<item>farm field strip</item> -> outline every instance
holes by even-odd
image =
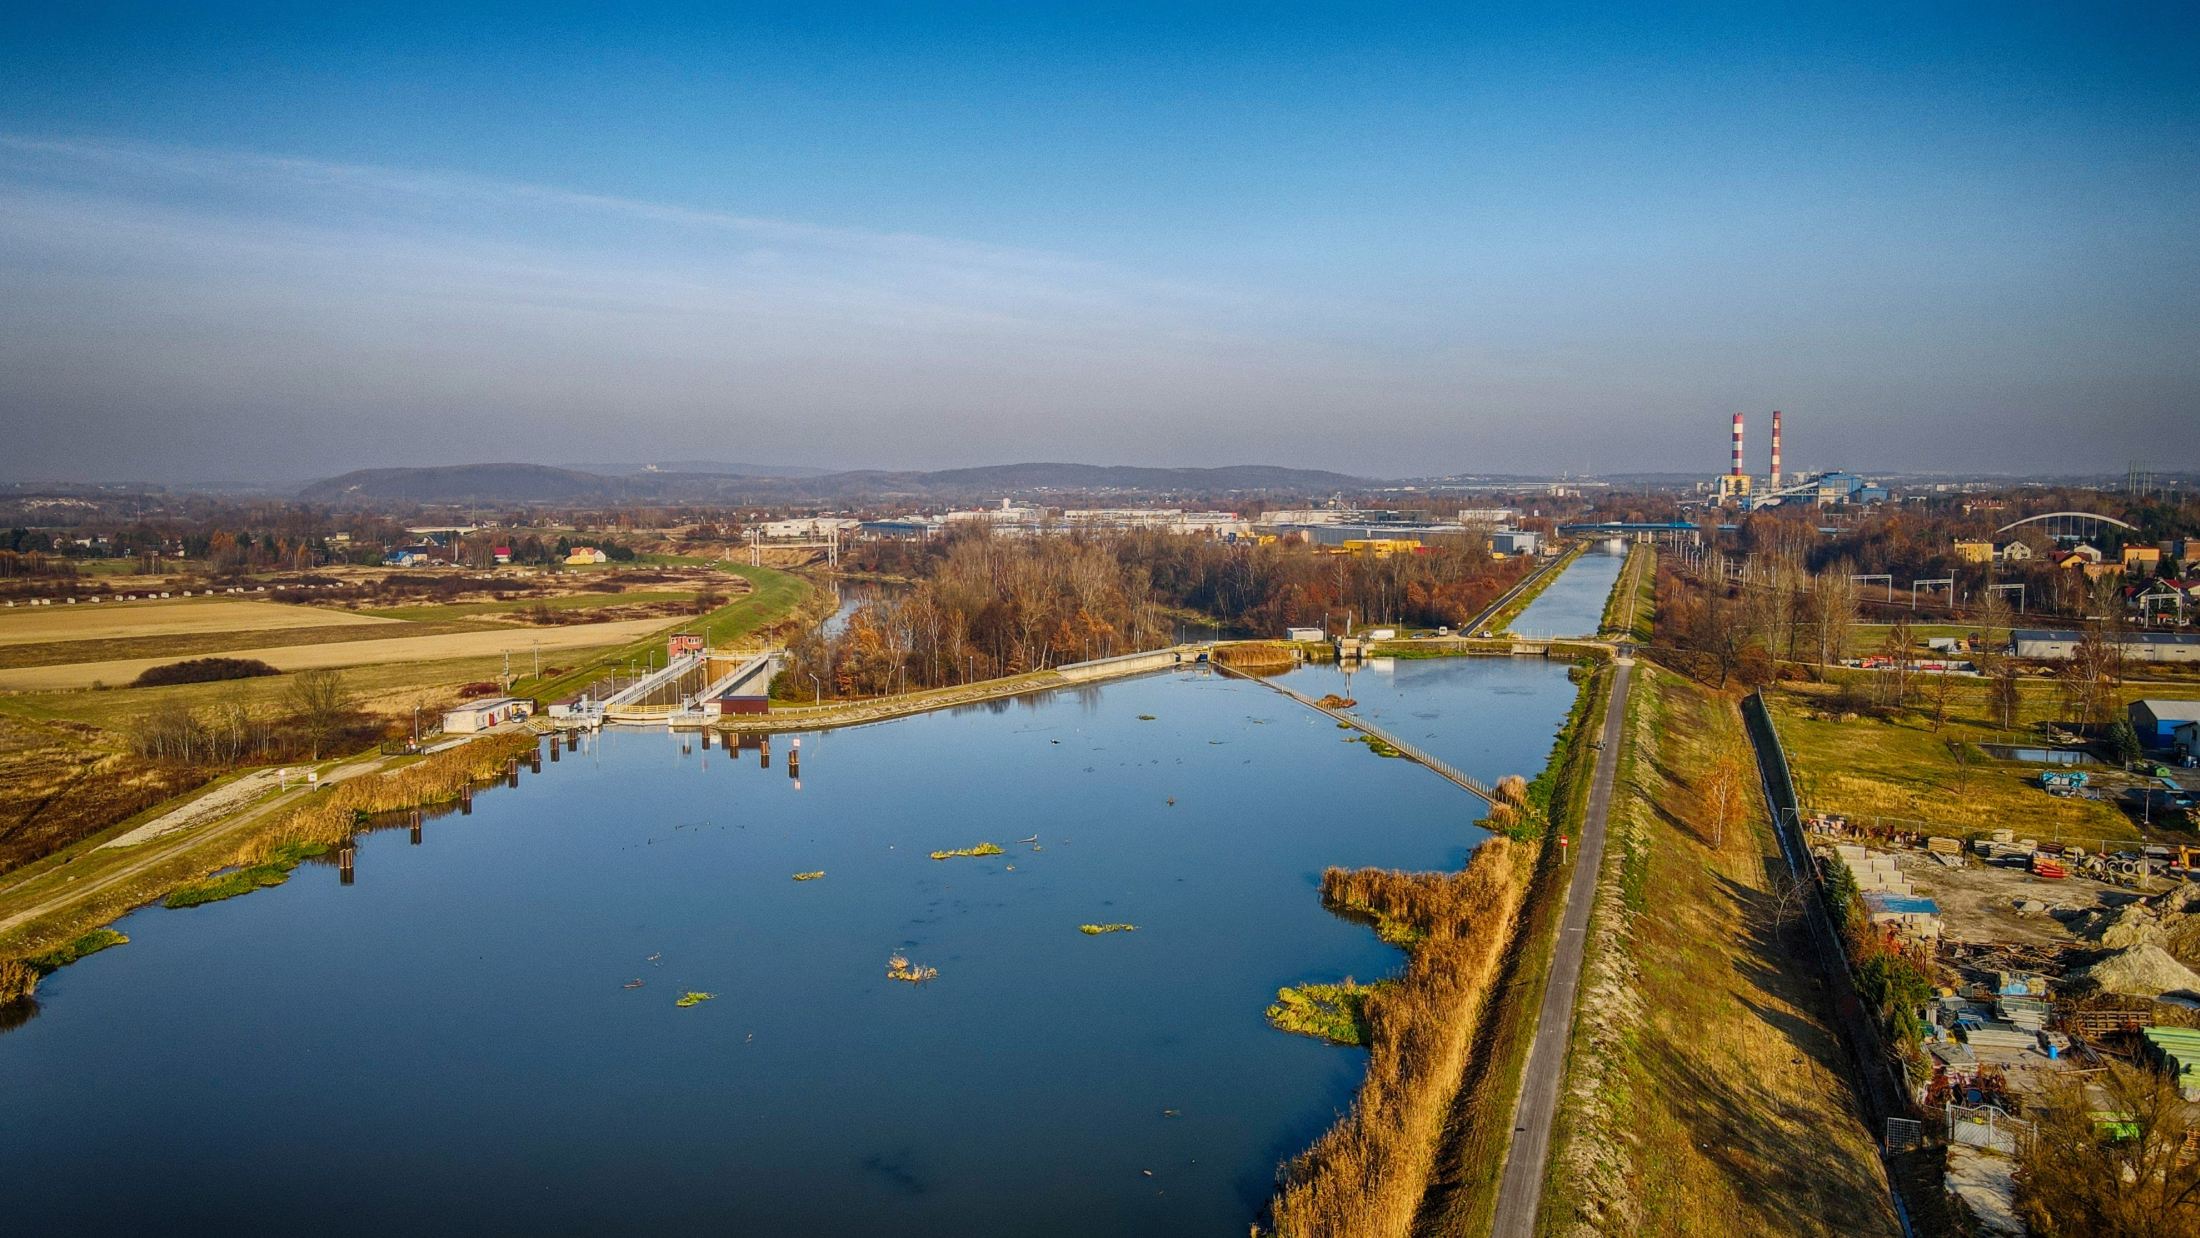
[[[667,621],[661,617],[607,623],[543,627],[516,627],[386,639],[364,639],[295,646],[261,646],[228,651],[233,656],[257,659],[284,671],[513,653],[523,655],[538,648],[546,653],[630,641],[665,628]],[[146,669],[172,659],[143,657],[43,667],[23,667],[0,670],[0,690],[50,691],[129,682]]]
[[[23,607],[0,610],[0,645],[283,629],[303,627],[377,626],[389,623],[387,619],[344,611],[259,600],[217,598]]]
[[[248,649],[364,641],[473,632],[527,630],[519,627],[460,622],[379,624],[356,626],[319,626],[234,632],[139,636],[0,645],[0,669],[51,666],[110,661],[126,657],[178,660]]]

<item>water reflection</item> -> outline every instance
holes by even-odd
[[[834,1234],[1205,1234],[1242,1229],[1266,1198],[1275,1168],[1348,1104],[1364,1055],[1273,1032],[1260,1015],[1279,984],[1384,973],[1397,959],[1366,930],[1323,913],[1314,894],[1325,865],[1458,866],[1476,843],[1479,804],[1427,771],[1343,744],[1333,722],[1256,684],[1182,674],[1062,691],[984,711],[967,710],[818,735],[780,737],[788,778],[763,772],[764,739],[735,741],[760,759],[711,762],[657,731],[609,732],[464,810],[420,815],[433,846],[412,847],[410,814],[371,824],[354,839],[355,886],[308,865],[286,885],[199,909],[141,911],[120,925],[134,940],[51,976],[43,1012],[0,1042],[0,1163],[39,1188],[10,1204],[22,1233],[210,1226],[246,1232],[436,1230],[710,1230]],[[1471,755],[1442,754],[1481,776],[1513,772],[1546,744],[1570,700],[1561,665],[1458,659],[1358,677],[1363,709],[1429,712]],[[348,1166],[334,1209],[325,1179],[266,1172],[306,1147]],[[881,964],[895,951],[941,971],[921,987],[885,979]],[[983,842],[1006,855],[933,861],[929,853]],[[1077,924],[1120,921],[1138,931],[1088,938]],[[114,1147],[147,1152],[113,1173]],[[717,996],[684,1010],[674,1000],[689,990]]]

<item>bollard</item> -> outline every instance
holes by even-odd
[[[529,752],[530,772],[541,773],[541,751],[539,745]]]
[[[550,747],[550,758],[553,763],[557,762],[560,758],[560,754],[562,745],[558,737],[553,735]]]
[[[707,728],[702,731],[702,747],[705,752],[710,751],[712,744],[712,732]]]
[[[461,815],[470,815],[472,807],[473,791],[470,784],[462,788],[460,801]]]
[[[768,735],[759,737],[759,768],[766,769],[770,768],[770,740]]]
[[[517,758],[513,758],[508,763],[506,782],[507,788],[517,788],[519,781],[519,764]]]
[[[410,844],[416,846],[420,845],[422,841],[423,814],[420,809],[416,808],[411,811],[410,818]]]
[[[353,841],[347,838],[339,847],[339,856],[340,884],[347,886],[354,884],[355,846]]]
[[[795,780],[799,788],[799,774],[800,750],[801,742],[799,736],[791,741],[788,759],[788,771],[791,779]]]

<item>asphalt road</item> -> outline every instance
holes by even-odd
[[[1514,1129],[1497,1198],[1492,1233],[1495,1238],[1529,1238],[1534,1233],[1552,1127],[1568,1057],[1571,1024],[1582,965],[1588,919],[1592,909],[1633,668],[1632,659],[1619,660],[1597,755],[1587,810],[1580,837],[1573,840],[1572,867],[1558,939],[1514,1117]]]

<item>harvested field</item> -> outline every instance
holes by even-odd
[[[266,630],[321,626],[330,627],[387,624],[390,620],[342,611],[264,601],[195,598],[155,601],[65,605],[0,609],[0,645]]]
[[[521,656],[538,647],[546,652],[605,645],[636,639],[667,626],[663,618],[654,618],[611,623],[469,632],[375,640],[347,640],[321,644],[229,650],[233,656],[255,658],[285,671],[501,654],[508,651]],[[133,658],[58,666],[0,669],[0,690],[49,691],[88,687],[96,683],[125,683],[150,666],[164,664],[170,658]]]
[[[1776,916],[1778,878],[1786,872],[1759,800],[1751,794],[1746,818],[1720,832],[1709,825],[1707,771],[1747,753],[1733,703],[1659,667],[1642,665],[1621,763],[1567,1078],[1539,1229],[1562,1235],[1893,1234],[1898,1231],[1869,1133],[1854,1109],[1843,1049],[1827,1025],[1806,942],[1794,925],[1783,931]]]

